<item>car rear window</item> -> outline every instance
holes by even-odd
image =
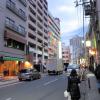
[[[68,69],[78,69],[80,67],[77,65],[70,65],[69,64]]]
[[[27,73],[29,71],[25,69],[24,69],[19,72],[21,73]]]

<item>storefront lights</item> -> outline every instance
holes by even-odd
[[[92,41],[88,40],[86,42],[86,47],[91,47],[91,42]]]

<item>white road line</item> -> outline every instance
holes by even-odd
[[[55,80],[50,81],[43,84],[45,86],[50,84],[58,80],[59,79],[55,79]]]
[[[17,83],[13,83],[1,86],[0,87],[1,88],[10,86],[18,84],[23,82],[19,82]]]
[[[11,96],[10,98],[5,99],[7,100],[12,100]]]

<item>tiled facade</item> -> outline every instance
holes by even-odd
[[[27,11],[26,13],[27,5],[26,0],[22,1],[24,0],[0,0],[0,74],[3,74],[4,76],[11,75],[16,75],[16,74],[20,68],[20,66],[24,66],[22,62],[25,61],[26,53],[26,46],[27,42],[26,38],[27,30]]]
[[[49,39],[48,37],[49,41],[49,45],[48,43],[49,47],[48,50],[49,58],[58,58],[56,57],[60,58],[58,57],[59,55],[59,47],[60,37],[61,39],[60,34],[61,36],[60,31],[60,22],[59,18],[54,18],[49,12],[48,17],[48,25],[49,27],[48,28],[49,32],[48,30]]]
[[[25,53],[27,40],[26,42],[26,32],[27,34],[26,26],[27,16],[25,15],[27,15],[25,11],[26,11],[26,5],[23,4],[26,2],[20,2],[23,0],[1,0],[0,3],[0,56],[3,56],[5,60],[6,58],[4,57],[18,57],[20,59],[25,59]]]
[[[29,47],[29,52],[32,52],[33,56],[33,61],[34,63],[38,63],[40,59],[42,61],[44,58],[44,62],[48,57],[48,22],[47,24],[48,18],[48,4],[46,0],[28,0],[28,5],[27,9],[28,15],[28,21],[27,26],[28,28],[27,41],[28,39],[27,44]]]
[[[62,46],[62,54],[63,64],[66,63],[70,63],[71,59],[71,57],[70,48],[63,43]]]

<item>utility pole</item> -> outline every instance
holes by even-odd
[[[41,68],[41,72],[45,72],[42,70],[44,70],[43,66],[44,68],[44,48],[45,46],[43,42],[42,47],[42,63]]]

